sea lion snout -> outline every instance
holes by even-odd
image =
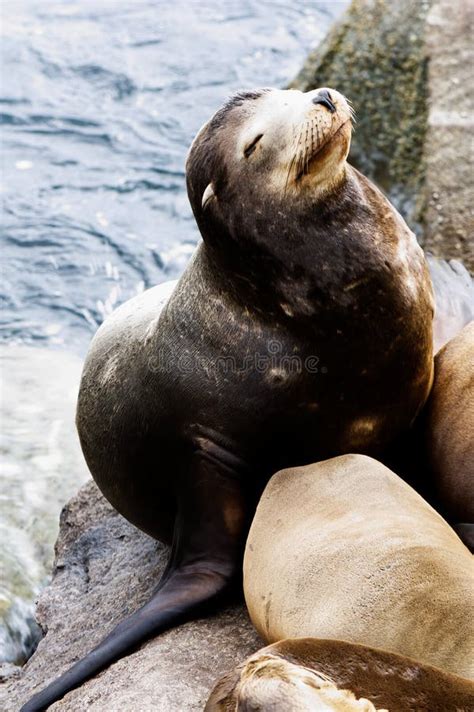
[[[343,121],[353,118],[354,112],[348,99],[341,93],[332,87],[318,87],[303,94],[304,97],[309,97],[310,101],[310,105],[321,106],[325,108],[331,115],[338,114]],[[329,117],[327,113],[328,118],[337,119],[337,116]]]
[[[333,102],[330,92],[326,89],[323,89],[318,92],[317,96],[312,99],[313,104],[320,104],[328,108],[331,113],[336,113],[336,107]]]

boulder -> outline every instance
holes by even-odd
[[[98,643],[114,625],[147,600],[155,586],[167,560],[167,548],[136,529],[110,507],[93,482],[88,482],[62,511],[52,583],[41,594],[37,608],[37,619],[45,634],[36,651],[20,673],[4,665],[0,696],[0,708],[6,712],[16,712],[26,700]],[[236,603],[208,618],[190,622],[157,637],[69,694],[49,709],[66,712],[118,710],[122,712],[202,710],[211,688],[218,678],[234,666],[237,659],[242,659],[261,646],[261,641],[251,625],[244,606]]]
[[[353,103],[357,118],[356,132],[353,138],[350,160],[385,191],[417,234],[422,245],[437,256],[460,259],[474,271],[474,242],[472,232],[472,198],[474,175],[471,154],[467,148],[473,140],[474,86],[472,80],[473,47],[472,40],[473,6],[468,0],[420,0],[416,3],[411,0],[353,0],[347,11],[332,29],[322,45],[312,52],[291,86],[306,91],[322,86],[332,86],[346,95]]]

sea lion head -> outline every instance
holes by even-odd
[[[265,218],[272,214],[277,224],[279,210],[286,214],[289,209],[311,204],[331,192],[343,180],[352,131],[352,110],[344,96],[333,89],[321,88],[305,93],[295,90],[262,89],[236,94],[204,125],[191,146],[186,165],[188,192],[193,211],[204,238],[220,224],[231,228],[233,223],[237,226],[251,213],[258,221],[259,207],[266,205]]]
[[[218,685],[212,694],[205,708],[206,712],[217,712],[218,710],[231,709],[241,712],[252,710],[261,710],[267,712],[274,710],[291,710],[295,712],[308,712],[315,710],[346,712],[388,712],[384,709],[379,710],[366,698],[357,699],[351,690],[338,687],[332,679],[322,672],[295,664],[278,655],[273,655],[263,650],[251,656],[241,668],[239,677],[233,689],[224,689],[230,685]]]

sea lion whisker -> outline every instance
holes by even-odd
[[[300,147],[300,151],[298,156],[297,171],[296,180],[298,180],[302,177],[303,173],[302,173],[304,158],[304,154],[303,149],[304,148]]]
[[[299,133],[294,126],[293,130],[294,146],[294,151],[293,156],[290,162],[286,178],[284,192],[286,192],[287,188],[290,178],[291,172],[296,161],[297,165],[297,160],[298,152],[302,135],[303,127],[299,126]]]
[[[287,174],[285,185],[285,193],[290,179],[290,175],[294,165],[296,158],[296,153],[294,153],[291,161],[289,167]]]
[[[300,169],[301,151],[302,129],[301,127],[299,134],[298,135],[298,139],[294,157],[296,160],[296,168],[295,172],[297,177],[299,173]]]

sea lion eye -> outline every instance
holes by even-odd
[[[245,149],[244,152],[244,156],[247,158],[252,154],[261,138],[263,137],[263,134],[258,134],[254,139]]]

